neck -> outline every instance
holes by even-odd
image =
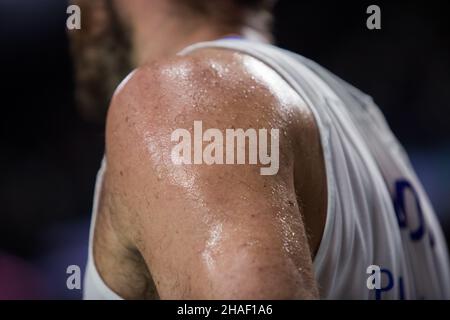
[[[145,29],[141,32],[136,34],[134,42],[134,63],[138,66],[150,61],[175,55],[184,48],[194,43],[205,41],[215,40],[230,34],[236,35],[240,35],[239,31],[230,33],[224,32],[219,32],[209,29],[199,29],[187,34],[180,32],[180,29],[173,25],[174,26],[166,26],[166,29],[159,29],[157,33],[153,33]]]
[[[133,63],[136,67],[150,61],[175,55],[184,48],[194,43],[215,40],[228,36],[240,36],[247,39],[263,42],[270,42],[270,39],[256,30],[246,26],[226,27],[215,25],[210,21],[199,21],[195,19],[181,19],[172,14],[168,14],[150,18],[147,16],[141,19],[135,19],[135,23],[133,27],[133,48],[134,46]]]

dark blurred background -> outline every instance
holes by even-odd
[[[83,271],[86,259],[89,222],[95,178],[103,152],[103,124],[89,122],[80,116],[74,104],[74,84],[65,26],[67,2],[62,0],[0,0],[0,88],[1,92],[0,143],[0,298],[47,298],[76,299],[81,297],[81,291],[69,291],[66,286],[66,269],[68,265],[79,265]],[[406,147],[415,168],[431,198],[448,240],[450,236],[450,23],[448,17],[449,1],[317,1],[295,1],[281,0],[276,8],[275,36],[278,44],[312,59],[372,96],[384,112],[393,130]],[[382,30],[371,31],[366,28],[366,8],[371,4],[378,4],[382,11]]]

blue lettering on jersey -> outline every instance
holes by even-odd
[[[409,236],[412,241],[420,241],[424,237],[425,231],[425,223],[422,209],[418,195],[415,189],[409,181],[401,179],[397,181],[395,185],[394,206],[397,218],[400,228],[412,228],[408,224],[408,220],[406,210],[406,204],[405,197],[408,191],[413,195],[415,202],[419,224],[419,226],[414,230],[410,230]]]
[[[416,242],[425,239],[429,242],[431,248],[434,248],[435,244],[435,239],[432,233],[428,229],[427,231],[424,215],[419,196],[412,183],[405,179],[398,179],[394,185],[394,189],[393,202],[396,216],[400,229],[408,231],[409,239],[414,242]],[[385,268],[381,269],[381,273],[385,275],[387,280],[385,287],[375,290],[375,296],[376,300],[381,300],[383,293],[389,292],[395,288],[398,288],[398,298],[402,300],[406,299],[405,294],[404,281],[402,276],[399,276],[396,282],[392,272],[388,269]],[[411,212],[407,212],[407,206],[406,195],[412,195],[416,210],[418,226],[414,228],[408,218],[408,214],[412,215]],[[428,237],[424,238],[426,233],[428,231]]]
[[[385,287],[378,289],[376,289],[376,300],[381,300],[382,296],[382,293],[385,292],[392,290],[394,286],[394,279],[392,273],[387,269],[381,269],[381,273],[384,274],[386,274],[387,278],[388,279],[387,284]]]
[[[393,274],[390,270],[383,268],[382,270],[381,268],[381,273],[386,275],[387,279],[387,283],[385,287],[378,289],[375,290],[375,296],[376,300],[382,300],[382,294],[390,291],[395,288],[393,287],[398,287],[398,296],[399,300],[405,300],[404,288],[404,284],[402,276],[398,278],[398,282],[396,284]]]

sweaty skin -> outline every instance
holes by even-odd
[[[314,279],[312,261],[320,244],[326,218],[327,198],[325,169],[318,131],[313,116],[304,102],[281,77],[261,62],[249,56],[228,50],[202,49],[185,56],[164,60],[138,68],[117,90],[110,107],[107,121],[106,140],[107,169],[105,175],[95,233],[94,250],[95,263],[106,284],[121,297],[131,299],[312,299],[319,297],[319,289]],[[216,128],[224,132],[228,128],[280,129],[280,168],[277,175],[261,176],[260,165],[174,165],[171,160],[171,133],[180,127],[192,131],[193,122],[203,121],[203,129]]]

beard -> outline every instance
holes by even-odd
[[[114,0],[72,0],[72,4],[78,5],[81,10],[81,29],[69,31],[69,38],[75,78],[75,99],[77,108],[83,117],[90,121],[104,123],[108,107],[112,96],[116,88],[124,77],[132,70],[132,59],[131,34],[130,30],[121,20],[114,6]]]

